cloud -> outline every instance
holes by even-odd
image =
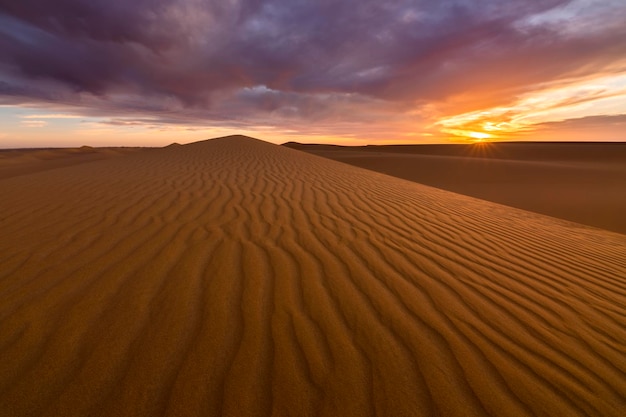
[[[486,0],[479,3],[468,0],[344,0],[264,0],[56,0],[0,0],[0,102],[7,104],[53,104],[90,115],[158,119],[162,122],[232,126],[266,124],[290,128],[308,123],[326,123],[329,131],[341,124],[373,125],[387,120],[422,123],[432,108],[443,114],[462,113],[501,103],[540,84],[625,69],[626,41],[626,7],[611,0],[592,10],[573,7],[578,3],[565,0]],[[573,31],[577,24],[585,31]]]
[[[26,119],[75,119],[81,117],[74,114],[34,114],[30,115],[26,115],[20,117]]]
[[[41,128],[46,126],[49,124],[45,121],[41,120],[24,120],[19,123],[24,127],[33,128]]]
[[[508,139],[517,140],[537,140],[560,141],[593,141],[616,142],[622,142],[626,141],[626,114],[618,114],[614,115],[603,115],[589,116],[556,121],[545,122],[534,125],[532,131],[521,131],[513,135]]]
[[[626,141],[626,114],[618,114],[616,115],[604,115],[576,118],[559,121],[547,122],[541,123],[536,126],[536,131],[543,132],[557,131],[558,132],[566,131],[571,132],[581,132],[585,134],[596,131],[605,130],[613,132],[613,140]]]

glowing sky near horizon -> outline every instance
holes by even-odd
[[[626,141],[626,3],[622,0],[343,0],[139,0],[132,2],[124,0],[0,0],[0,148],[93,145],[159,146],[239,133],[279,143],[291,140],[348,144],[385,143],[440,143],[485,140],[553,140]]]

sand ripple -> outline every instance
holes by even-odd
[[[626,408],[626,237],[411,183],[243,137],[230,137],[0,180],[0,416],[308,416],[624,416]]]

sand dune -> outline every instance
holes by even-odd
[[[338,161],[443,189],[523,209],[626,234],[626,143],[488,143],[469,145],[397,145],[350,147],[288,143],[287,146]]]
[[[439,190],[243,137],[231,137],[137,154],[0,180],[0,414],[4,416],[258,416],[623,416],[626,406],[626,237]]]
[[[87,146],[77,148],[60,148],[38,149],[0,149],[0,179],[8,178],[57,168],[70,166],[124,155],[135,152],[148,150],[152,148],[123,147],[95,148]]]

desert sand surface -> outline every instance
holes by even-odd
[[[626,236],[444,191],[248,138],[234,136],[0,179],[0,415],[9,416],[623,416],[626,409]]]
[[[132,147],[110,147],[96,148],[88,146],[84,146],[77,148],[53,148],[31,149],[0,149],[0,179],[8,178],[21,175],[25,175],[57,168],[70,166],[120,156],[139,151],[149,150],[152,148]]]
[[[396,145],[351,147],[289,143],[288,146],[338,161],[443,189],[535,212],[626,234],[626,143],[489,143],[442,145]]]

